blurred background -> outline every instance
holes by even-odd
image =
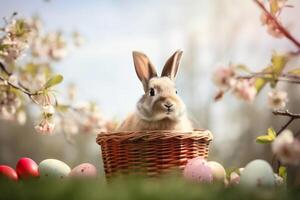
[[[113,0],[100,1],[94,0],[84,1],[76,0],[68,1],[50,0],[46,1],[38,0],[25,1],[11,0],[0,0],[0,9],[1,17],[10,16],[13,12],[17,12],[18,16],[27,17],[34,15],[39,15],[45,25],[45,29],[52,30],[60,29],[65,32],[79,31],[86,40],[85,44],[77,49],[70,49],[69,55],[61,62],[54,66],[56,72],[64,75],[64,82],[60,87],[62,92],[69,83],[75,83],[77,88],[77,100],[82,101],[93,100],[98,104],[106,117],[110,119],[122,120],[128,112],[132,112],[135,108],[135,104],[143,92],[142,86],[135,74],[131,52],[137,50],[145,52],[160,71],[165,61],[176,50],[181,48],[184,52],[177,80],[177,86],[179,94],[185,102],[190,116],[198,127],[210,129],[214,135],[214,140],[211,146],[209,160],[215,160],[223,164],[228,168],[242,166],[254,158],[263,158],[271,161],[270,146],[256,144],[254,138],[265,133],[267,128],[271,126],[278,130],[287,119],[272,116],[271,110],[267,106],[266,87],[252,105],[240,101],[230,95],[225,95],[224,99],[218,102],[214,102],[214,96],[218,89],[212,84],[212,73],[220,64],[225,66],[230,63],[245,64],[253,70],[259,70],[269,64],[273,50],[280,52],[293,51],[295,46],[284,39],[274,39],[267,34],[259,19],[261,11],[251,0],[242,1],[238,0],[167,0],[163,1]],[[38,162],[47,158],[54,158],[62,160],[72,166],[85,162],[90,162],[101,168],[100,148],[95,142],[96,135],[75,135],[73,144],[68,143],[62,134],[58,133],[52,136],[45,136],[38,134],[34,131],[33,120],[29,118],[24,126],[6,122],[0,122],[0,163],[14,166],[19,157],[28,156]],[[300,16],[300,1],[293,0],[289,2],[296,7],[282,13],[283,23],[287,25],[296,37],[300,38],[300,27],[296,23]],[[287,89],[290,99],[288,105],[289,110],[299,113],[300,90],[296,86],[282,84],[278,86]],[[288,64],[299,67],[299,60],[295,59]],[[296,131],[300,125],[295,122],[290,128]]]

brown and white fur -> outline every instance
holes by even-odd
[[[136,111],[127,117],[118,128],[118,131],[130,131],[153,130],[168,130],[189,131],[193,130],[192,124],[186,114],[185,105],[177,93],[174,81],[179,67],[179,62],[182,55],[182,51],[178,50],[168,59],[162,71],[161,77],[158,77],[156,70],[146,55],[140,52],[134,51],[133,56],[134,64],[137,75],[143,85],[145,93],[140,99],[137,104]]]

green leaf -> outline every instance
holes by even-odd
[[[295,75],[300,75],[300,68],[295,68],[297,69],[293,69],[287,72],[288,74]]]
[[[0,51],[2,51],[9,47],[11,45],[5,44],[1,44],[0,47]]]
[[[258,94],[263,88],[267,82],[265,79],[261,78],[257,78],[256,77],[255,82],[254,84],[257,91]]]
[[[45,89],[47,89],[56,85],[62,82],[63,80],[63,76],[61,75],[56,75],[54,76],[48,80],[44,86]]]
[[[26,24],[24,20],[19,19],[19,20],[16,21],[16,36],[18,37],[22,37],[28,30],[26,28]]]
[[[276,75],[276,77],[280,75],[285,67],[288,61],[288,57],[284,54],[280,54],[274,53],[272,56],[271,60],[272,64],[272,72],[275,77]]]
[[[256,138],[256,142],[259,143],[263,144],[270,143],[275,139],[268,135],[261,135],[263,136],[259,136]]]
[[[272,74],[273,76],[270,82],[271,82],[271,87],[274,88],[276,87],[278,81],[276,80],[280,75],[285,67],[288,60],[287,56],[283,54],[279,54],[275,53],[272,56],[271,63],[272,61]]]
[[[251,71],[247,66],[242,64],[239,64],[234,66],[237,70],[245,71],[243,72],[251,73]]]
[[[58,104],[57,106],[56,104],[56,109],[59,111],[64,112],[69,111],[67,110],[71,107],[68,105]]]
[[[259,143],[265,144],[266,143],[271,143],[276,137],[276,133],[274,129],[272,128],[268,128],[267,135],[258,136],[256,139],[256,142]]]
[[[268,1],[270,2],[270,10],[273,15],[277,13],[279,11],[279,7],[278,0],[272,0]]]
[[[282,166],[280,166],[279,169],[278,175],[284,179],[285,181],[287,176],[287,171],[286,167]]]
[[[261,91],[268,81],[266,78],[261,78],[256,78],[254,83],[256,88],[258,94],[260,91]],[[262,73],[268,73],[272,71],[272,70],[271,66],[269,66],[262,70]],[[265,76],[267,77],[269,75]]]
[[[271,85],[273,88],[276,87],[277,81],[274,80],[277,79],[277,78],[282,72],[285,67],[287,62],[288,62],[288,57],[284,54],[279,54],[275,53],[272,55],[271,62],[271,66],[269,66],[262,70],[262,73],[266,73],[267,74],[263,76],[265,77],[255,79],[255,85],[257,92],[258,94],[268,82],[271,82]]]
[[[267,129],[269,130],[267,131],[268,135],[274,139],[275,139],[277,134],[276,134],[275,130],[271,127]]]

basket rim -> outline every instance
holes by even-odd
[[[194,129],[193,131],[185,132],[178,131],[174,130],[156,130],[134,131],[121,131],[101,132],[97,135],[96,142],[100,145],[105,142],[110,141],[116,141],[120,142],[128,140],[130,141],[139,140],[144,140],[148,141],[155,140],[164,140],[173,138],[181,140],[187,139],[198,140],[204,140],[208,142],[209,142],[213,139],[213,135],[212,134],[209,130],[203,129]]]

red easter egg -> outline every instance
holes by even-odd
[[[16,181],[18,180],[18,176],[15,170],[12,168],[6,165],[0,165],[0,178],[4,177],[5,178],[9,179],[10,180]]]
[[[22,179],[32,178],[39,177],[38,166],[32,159],[24,157],[24,158],[19,159],[18,163],[17,164],[16,169],[18,176]]]

